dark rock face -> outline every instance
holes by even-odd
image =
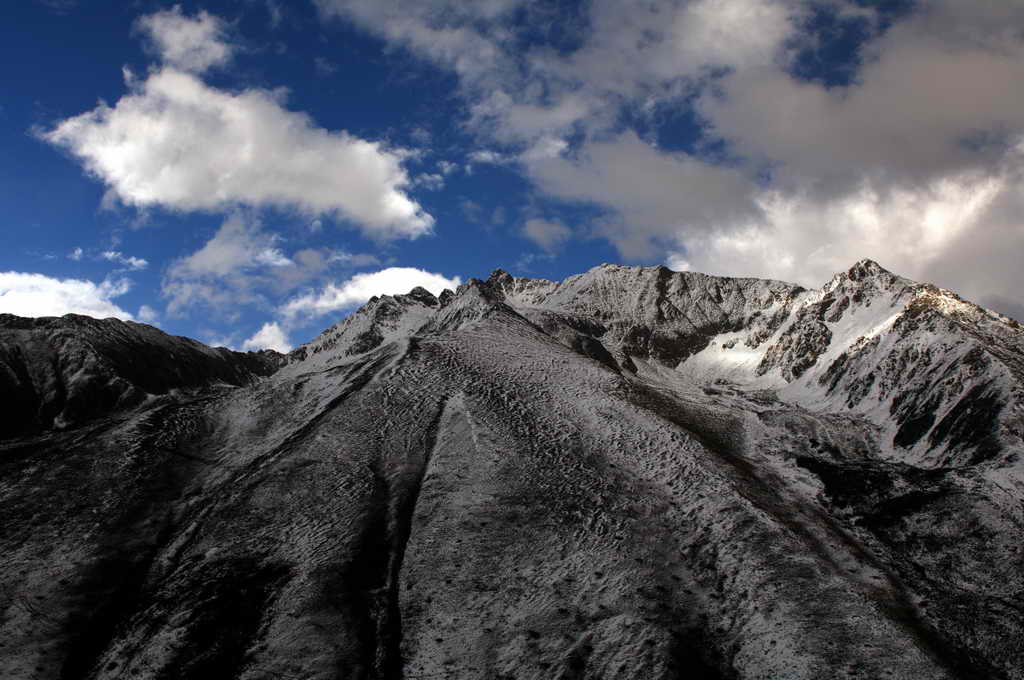
[[[1024,471],[1021,455],[1024,334],[1017,326],[940,290],[904,280],[865,260],[815,292],[778,282],[605,265],[560,283],[516,278],[501,271],[436,297],[424,290],[377,298],[287,357],[216,350],[139,325],[74,317],[35,320],[0,316],[0,380],[9,405],[0,448],[0,677],[23,678],[831,678],[1024,678]]]
[[[101,320],[75,315],[27,319],[0,313],[0,391],[7,396],[7,406],[0,421],[0,436],[8,436],[74,425],[119,410],[136,406],[150,396],[165,395],[172,391],[201,388],[220,383],[240,386],[272,373],[283,364],[283,357],[272,352],[240,353],[221,348],[210,348],[191,339],[169,336],[149,326],[112,319]]]

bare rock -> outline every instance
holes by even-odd
[[[1024,334],[1017,324],[939,289],[908,281],[864,260],[815,291],[779,282],[606,265],[558,283],[513,277],[501,270],[436,297],[424,290],[375,299],[291,354],[237,354],[114,320],[0,318],[0,380],[10,403],[0,448],[0,678],[562,678],[746,679],[765,678],[1024,678],[1024,472],[1022,468]]]

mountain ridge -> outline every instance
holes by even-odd
[[[995,356],[1020,382],[1024,374],[1019,361],[1010,358],[1022,349],[1016,321],[964,301],[950,291],[902,278],[866,258],[834,277],[817,291],[769,279],[717,277],[700,273],[674,272],[664,267],[626,267],[604,264],[560,282],[514,277],[498,268],[487,280],[470,279],[450,299],[470,290],[482,290],[567,346],[610,366],[635,370],[634,357],[649,358],[698,380],[731,379],[746,387],[783,388],[802,404],[821,399],[831,406],[843,401],[851,410],[860,407],[872,386],[871,369],[852,376],[848,366],[885,360],[868,356],[891,326],[909,335],[926,323],[933,332],[943,318],[957,325],[946,332],[965,333],[979,343],[959,356]],[[912,446],[922,439],[911,433],[929,419],[922,405],[904,397],[897,406],[887,400],[891,417],[893,409],[903,431],[892,436]],[[595,304],[586,291],[611,284],[603,274],[627,275],[639,294],[628,300],[622,285]],[[372,348],[389,334],[376,325],[347,348],[346,353]],[[684,304],[686,315],[665,298],[684,296],[695,290],[713,301],[711,305]],[[321,335],[328,335],[381,303],[395,316],[409,322],[391,303],[373,301]],[[716,337],[739,358],[728,359],[710,349]],[[396,332],[415,333],[428,322],[418,317]],[[408,308],[415,300],[402,295],[379,298]],[[446,305],[430,295],[420,312],[443,309]],[[953,409],[944,398],[929,397],[932,410]],[[850,337],[850,323],[843,324],[844,316],[855,316],[852,326],[868,333]],[[613,309],[635,309],[627,318],[613,318]],[[872,304],[886,312],[876,320],[868,311]],[[794,384],[809,371],[803,395]],[[846,326],[834,344],[832,335],[835,325]],[[1002,347],[1000,340],[1013,342],[1012,353]],[[722,304],[742,303],[727,310]],[[860,328],[870,316],[871,327]],[[975,386],[963,388],[964,398]],[[671,292],[658,287],[671,286]]]
[[[815,291],[782,282],[604,265],[557,283],[512,277],[501,270],[436,296],[426,291],[376,298],[289,355],[231,353],[120,322],[0,319],[0,359],[35,357],[42,367],[26,375],[78,377],[81,391],[115,395],[99,408],[45,424],[58,402],[26,397],[37,424],[0,438],[0,634],[0,675],[45,678],[583,678],[1022,678],[1024,613],[1024,475],[1021,461],[1023,333],[1015,324],[940,289],[901,278],[863,260]],[[132,351],[150,341],[158,378],[146,394],[129,363],[110,360],[110,342]]]

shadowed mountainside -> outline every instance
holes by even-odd
[[[0,313],[0,389],[8,404],[0,416],[0,436],[9,436],[75,425],[99,416],[137,406],[146,399],[175,391],[201,388],[220,383],[241,386],[273,373],[284,361],[276,352],[240,353],[221,348],[211,348],[188,338],[170,336],[148,325],[69,314],[63,317],[23,318]]]
[[[3,393],[12,395],[0,449],[0,676],[23,678],[665,678],[1024,678],[1024,475],[1022,469],[1024,334],[1017,324],[932,286],[913,283],[864,260],[815,291],[780,282],[605,265],[559,283],[517,278],[500,271],[437,297],[424,290],[377,298],[290,355],[232,353],[117,320],[0,318]]]

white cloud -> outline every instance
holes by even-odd
[[[167,313],[172,316],[183,314],[190,308],[201,304],[228,311],[243,305],[265,302],[265,292],[285,291],[311,279],[329,267],[329,254],[309,249],[297,251],[290,258],[280,249],[281,237],[264,230],[259,221],[234,213],[227,218],[212,238],[196,251],[171,263],[164,276],[161,294],[169,299]]]
[[[902,273],[911,274],[940,250],[954,233],[965,226],[964,213],[970,198],[971,189],[950,185],[926,197],[914,192],[904,192],[881,194],[866,187],[859,193],[839,200],[816,202],[810,197],[793,198],[781,193],[760,196],[764,219],[738,226],[730,232],[711,231],[688,240],[686,253],[675,253],[669,260],[675,265],[687,260],[691,269],[733,275],[742,274],[780,278],[818,286],[831,275],[861,257],[871,256]],[[884,249],[886,257],[876,257]]]
[[[851,259],[868,256],[905,275],[953,288],[967,297],[1009,313],[1018,308],[1024,273],[1017,260],[1024,247],[1024,230],[1018,217],[1024,204],[1024,93],[1015,85],[1024,79],[1024,35],[1014,28],[1024,23],[1024,4],[930,0],[862,48],[863,63],[848,86],[830,87],[798,79],[768,62],[729,75],[700,99],[700,110],[717,133],[754,164],[771,166],[771,182],[755,197],[764,215],[730,234],[728,227],[706,234],[680,232],[681,258],[708,272],[766,274],[817,285]]]
[[[1024,248],[1024,226],[1018,218],[1024,211],[1024,172],[1008,168],[996,176],[974,171],[933,181],[926,187],[878,189],[865,182],[858,191],[823,199],[811,195],[793,196],[783,192],[763,192],[758,198],[764,218],[735,225],[732,230],[714,230],[685,239],[685,248],[672,252],[666,261],[673,269],[692,269],[709,273],[777,278],[816,287],[860,257],[871,257],[892,270],[917,280],[934,282],[953,289],[973,300],[1009,314],[1020,302],[1017,293],[1024,285],[1024,273],[1017,263]]]
[[[170,65],[151,71],[144,81],[127,74],[128,93],[112,106],[101,102],[95,109],[60,122],[53,130],[39,132],[42,139],[66,149],[79,158],[89,172],[110,186],[108,195],[137,208],[157,206],[186,211],[219,211],[240,205],[296,208],[313,216],[328,215],[351,222],[373,239],[415,238],[431,232],[434,219],[403,191],[412,184],[402,164],[408,152],[316,126],[307,115],[283,107],[284,92],[259,89],[230,92],[210,87],[194,75]]]
[[[782,58],[806,9],[802,0],[656,0],[644,3],[598,0],[586,4],[578,16],[549,4],[512,0],[478,3],[432,0],[415,3],[384,3],[373,0],[316,0],[324,15],[343,17],[388,40],[453,71],[460,77],[464,95],[470,100],[471,123],[502,141],[530,146],[543,137],[558,139],[578,125],[590,130],[606,130],[616,125],[618,110],[624,101],[639,100],[645,105],[681,99],[714,70],[737,69]],[[565,34],[580,38],[580,47],[567,53],[544,45],[523,48],[538,39],[538,27],[558,25]]]
[[[202,329],[199,334],[205,344],[211,347],[222,347],[234,351],[241,351],[237,344],[239,334],[237,331],[225,335],[209,329]]]
[[[198,250],[190,255],[175,261],[169,269],[171,278],[200,278],[208,275],[219,276],[226,276],[242,269],[253,267],[259,264],[270,264],[265,256],[266,253],[279,252],[275,246],[278,240],[277,236],[264,231],[258,221],[247,220],[241,215],[235,212],[224,221],[214,236]]]
[[[572,231],[561,222],[539,219],[528,219],[523,228],[523,235],[536,244],[549,254],[556,252],[572,237]]]
[[[440,190],[444,187],[445,183],[443,175],[436,173],[425,173],[420,175],[415,179],[414,184],[427,190],[434,191]]]
[[[598,204],[613,208],[616,218],[595,223],[593,235],[602,236],[613,242],[626,257],[648,257],[655,253],[658,242],[677,240],[680,234],[698,234],[729,227],[758,217],[761,211],[754,199],[755,187],[742,173],[732,169],[713,166],[687,154],[662,152],[643,141],[631,131],[614,138],[586,145],[576,159],[562,157],[536,159],[527,164],[529,173],[548,193],[567,200]]]
[[[269,349],[284,353],[291,351],[292,346],[289,342],[288,335],[280,326],[277,322],[267,322],[253,336],[245,340],[242,345],[242,351],[255,351],[263,349]]]
[[[157,325],[159,318],[159,313],[153,308],[148,305],[144,304],[140,306],[137,315],[138,319],[142,322],[153,325]]]
[[[99,255],[102,259],[119,264],[128,269],[133,270],[140,270],[145,269],[148,265],[148,261],[142,258],[131,256],[127,256],[119,251],[104,251]]]
[[[113,317],[125,320],[132,320],[133,316],[115,304],[111,299],[124,295],[132,285],[127,279],[108,279],[98,284],[88,280],[52,278],[41,274],[8,271],[0,273],[0,312],[29,317],[56,316],[72,313],[102,318]]]
[[[491,150],[480,150],[468,154],[467,158],[469,162],[479,164],[487,164],[500,165],[512,162],[514,159],[502,153]]]
[[[463,2],[456,0],[423,0],[419,2],[388,3],[377,0],[314,0],[322,13],[329,16],[345,17],[391,41],[404,45],[416,53],[449,67],[466,79],[485,78],[496,68],[512,68],[498,42],[503,36],[490,34],[487,30],[509,15],[511,11],[524,4],[526,0],[483,0],[476,2]]]
[[[221,19],[202,11],[193,18],[183,15],[179,5],[172,8],[141,17],[137,22],[136,27],[148,37],[161,61],[182,70],[200,73],[212,67],[225,65],[232,57],[235,48],[225,40],[225,28]]]
[[[1024,40],[1008,52],[964,48],[942,41],[909,36],[902,42],[885,41],[876,60],[862,69],[854,86],[828,89],[820,84],[800,81],[776,69],[761,69],[725,79],[719,96],[708,95],[701,100],[701,110],[713,124],[713,132],[728,139],[746,156],[775,165],[776,181],[798,182],[810,179],[842,191],[869,175],[889,184],[922,182],[967,168],[991,166],[1008,150],[1001,137],[1019,135],[1024,129],[1024,93],[1011,85],[1024,79]]]
[[[267,247],[257,253],[254,258],[254,263],[275,267],[284,267],[295,264],[279,249],[272,247]]]
[[[417,126],[410,131],[409,135],[412,140],[421,146],[427,146],[431,144],[433,137],[430,131],[423,127]]]
[[[273,301],[297,287],[323,278],[333,271],[380,265],[379,257],[366,253],[351,253],[340,250],[304,248],[286,254],[284,238],[265,230],[259,219],[240,213],[232,213],[221,225],[213,236],[197,250],[170,263],[163,277],[161,293],[168,301],[166,312],[170,316],[181,316],[199,307],[206,307],[213,311],[230,317],[237,314],[240,306],[255,305],[265,308],[273,306]]]
[[[68,254],[68,258],[74,261],[80,261],[84,254],[82,247],[76,247]]]
[[[378,265],[382,263],[377,256],[366,253],[357,253],[355,254],[342,251],[338,251],[329,256],[328,263],[340,263],[344,266],[355,268],[359,268]]]
[[[391,267],[375,272],[357,274],[339,284],[331,282],[318,292],[311,292],[288,301],[278,310],[289,324],[301,319],[313,319],[341,310],[348,309],[364,303],[374,296],[404,294],[419,286],[438,296],[445,288],[454,289],[462,282],[459,277],[447,278],[442,275],[408,267]]]
[[[558,157],[564,154],[569,148],[569,143],[562,139],[551,137],[543,137],[539,139],[520,156],[526,162]]]

